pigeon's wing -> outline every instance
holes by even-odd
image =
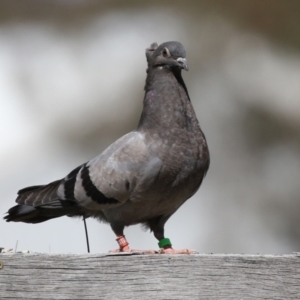
[[[121,205],[132,197],[137,191],[143,191],[154,181],[160,170],[162,163],[160,159],[153,154],[154,141],[147,141],[143,133],[135,132],[131,132],[118,140],[110,146],[102,153],[90,161],[78,167],[68,174],[64,179],[53,182],[47,185],[28,187],[19,191],[16,201],[18,204],[10,209],[5,219],[8,221],[20,221],[30,223],[37,223],[65,215],[72,216],[76,216],[89,214],[93,211],[98,211],[104,208],[112,208]]]
[[[132,194],[142,185],[146,188],[158,175],[162,165],[162,161],[157,156],[152,153],[153,145],[147,141],[143,133],[134,131],[127,134],[108,147],[103,153],[83,165],[77,175],[74,191],[74,196],[81,206],[90,209],[98,209],[118,206],[129,200]]]

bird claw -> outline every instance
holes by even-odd
[[[171,248],[161,248],[159,251],[160,254],[171,254],[169,255],[176,254],[198,254],[198,252],[194,250],[190,249],[182,249],[178,250]]]
[[[130,249],[129,244],[124,235],[119,235],[116,240],[120,246],[119,249],[110,250],[109,253],[116,254],[142,254],[146,255],[151,254],[170,254],[168,255],[177,254],[195,254],[199,253],[194,250],[188,249],[186,249],[176,250],[171,247],[169,239],[165,239],[161,240],[163,241],[167,240],[168,244],[164,246],[162,245],[161,244],[162,248],[158,250],[144,250]]]
[[[109,251],[109,253],[120,254],[145,254],[143,255],[152,254],[156,254],[160,252],[156,250],[146,250],[130,249],[128,246],[128,249],[114,249]]]
[[[116,254],[139,254],[143,255],[156,254],[166,254],[170,255],[177,254],[184,254],[188,255],[193,254],[198,254],[198,252],[194,250],[190,249],[182,249],[178,250],[171,248],[165,248],[167,249],[162,248],[158,250],[146,250],[130,249],[128,246],[128,249],[118,249],[110,250],[109,253]]]

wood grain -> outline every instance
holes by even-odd
[[[300,299],[300,254],[282,255],[214,255],[210,254],[186,255],[111,255],[105,254],[89,255],[29,254],[14,254],[6,253],[0,255],[0,261],[4,265],[0,271],[0,299],[128,299],[253,299]]]

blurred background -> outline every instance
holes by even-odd
[[[204,253],[289,253],[300,250],[300,31],[300,0],[274,1],[260,0],[145,1],[39,0],[0,0],[0,182],[1,190],[0,211],[2,215],[13,205],[18,190],[29,185],[44,184],[63,177],[80,164],[96,156],[117,138],[136,127],[141,110],[146,67],[145,50],[152,42],[179,41],[185,44],[190,71],[183,75],[202,128],[206,134],[211,154],[211,167],[198,193],[182,206],[166,224],[166,236],[171,238],[175,248],[192,248]],[[0,246],[20,250],[57,253],[86,253],[83,221],[64,217],[35,225],[0,221]],[[114,235],[109,226],[89,218],[87,222],[92,253],[104,252],[117,247]],[[157,249],[157,242],[151,233],[142,231],[139,225],[125,229],[125,233],[132,247],[140,249]]]

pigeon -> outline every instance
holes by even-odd
[[[160,44],[153,43],[146,50],[146,58],[148,63],[142,112],[136,129],[121,137],[100,154],[94,158],[76,168],[64,178],[45,185],[31,186],[19,190],[16,201],[17,205],[9,209],[4,219],[8,222],[38,223],[62,216],[87,218],[92,217],[109,224],[115,234],[119,247],[116,252],[133,252],[124,234],[124,228],[131,225],[140,224],[151,231],[158,241],[159,253],[170,254],[190,254],[193,250],[185,249],[177,250],[173,248],[170,239],[165,237],[164,228],[167,221],[187,199],[194,195],[200,186],[208,170],[210,162],[209,152],[205,136],[200,127],[185,84],[181,74],[181,70],[188,70],[185,47],[180,43],[175,41],[171,41]]]

